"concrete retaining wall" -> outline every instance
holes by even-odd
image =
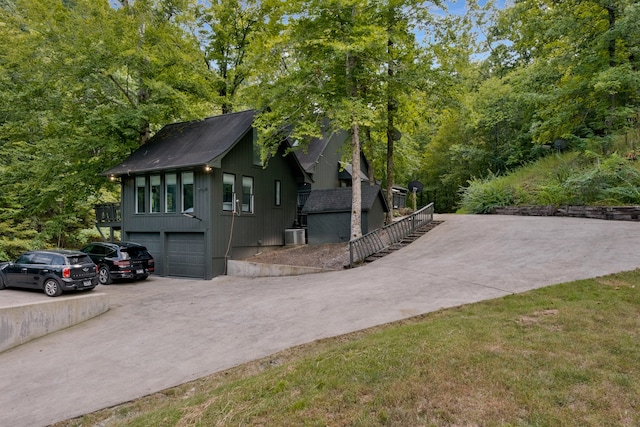
[[[319,273],[334,270],[330,270],[319,268],[284,265],[267,264],[233,260],[229,260],[227,266],[227,275],[239,277],[262,277],[285,276],[290,276],[306,274]]]
[[[43,302],[9,305],[5,307],[0,307],[0,352],[45,335],[77,324],[106,312],[109,308],[108,294],[100,293],[91,293],[90,295],[59,297]]]

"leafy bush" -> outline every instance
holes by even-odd
[[[498,207],[524,205],[554,206],[567,205],[633,205],[640,204],[640,171],[635,163],[626,158],[615,153],[604,158],[589,151],[580,155],[573,153],[544,159],[511,174],[501,177],[491,176],[484,180],[476,179],[469,181],[469,186],[461,190],[461,198],[460,211],[470,213],[487,213]]]
[[[469,181],[469,186],[462,189],[461,202],[462,211],[466,213],[490,213],[494,208],[499,207],[514,205],[516,200],[514,188],[503,179],[499,179],[493,175],[485,179],[473,179]]]

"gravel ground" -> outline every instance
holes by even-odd
[[[339,270],[344,268],[349,265],[349,248],[348,243],[332,243],[334,244],[286,246],[258,254],[243,261],[271,264],[292,265],[297,266],[314,267]]]

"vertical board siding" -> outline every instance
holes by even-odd
[[[284,230],[293,226],[297,212],[297,189],[296,178],[287,159],[283,158],[281,152],[271,158],[266,168],[252,165],[253,151],[253,135],[249,132],[223,160],[221,170],[216,170],[216,179],[214,185],[218,187],[212,193],[216,195],[212,215],[221,215],[219,225],[216,230],[218,235],[227,236],[219,242],[215,243],[214,256],[222,256],[226,253],[232,220],[234,225],[232,240],[232,247],[241,248],[255,248],[256,251],[265,246],[284,246]],[[232,213],[222,211],[222,183],[221,178],[223,173],[231,173],[235,175],[235,190],[238,199],[241,195],[241,184],[242,176],[251,176],[254,180],[254,213],[241,213],[232,217]],[[275,206],[275,180],[281,180],[281,206]],[[234,257],[232,252],[229,257]]]
[[[346,144],[349,135],[348,132],[335,132],[331,137],[325,149],[319,158],[314,170],[313,177],[314,181],[312,185],[313,189],[329,189],[339,187],[339,163],[345,149],[344,145]]]
[[[284,230],[293,226],[297,213],[297,177],[292,167],[291,159],[284,159],[282,150],[270,160],[267,169],[253,164],[253,132],[249,131],[222,160],[220,168],[207,171],[203,168],[188,169],[194,172],[194,215],[202,220],[186,217],[181,212],[165,213],[164,197],[161,197],[161,213],[135,214],[135,176],[122,176],[122,215],[123,239],[134,238],[153,249],[152,253],[156,259],[156,274],[203,278],[208,279],[224,273],[225,257],[234,258],[234,247],[238,256],[258,252],[263,246],[284,246]],[[237,215],[222,210],[222,173],[235,174],[235,189],[237,198],[241,197],[243,175],[254,179],[254,212]],[[281,206],[275,206],[275,180],[281,180]],[[182,170],[150,173],[162,175],[162,191],[164,195],[164,173],[180,174]],[[227,253],[231,237],[231,248]]]

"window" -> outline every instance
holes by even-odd
[[[176,174],[165,174],[165,212],[169,213],[173,213],[177,212],[177,178]]]
[[[150,212],[155,213],[160,213],[161,188],[161,180],[160,175],[152,175],[150,178]]]
[[[182,212],[193,211],[194,205],[194,176],[193,172],[183,172],[182,175]]]
[[[253,213],[253,178],[244,176],[242,178],[242,212]]]
[[[145,206],[145,197],[146,181],[145,177],[135,177],[136,195],[136,213],[143,213],[146,211]]]
[[[253,165],[256,166],[263,166],[263,163],[261,158],[262,154],[262,149],[258,142],[257,130],[254,127],[253,132],[253,142],[252,146],[253,156]]]
[[[235,189],[235,176],[232,174],[223,173],[223,211],[234,211]]]
[[[281,181],[279,180],[275,180],[274,197],[274,202],[275,206],[281,206]]]
[[[33,262],[31,261],[34,255],[34,254],[29,253],[21,255],[15,262],[17,264],[30,264]]]

